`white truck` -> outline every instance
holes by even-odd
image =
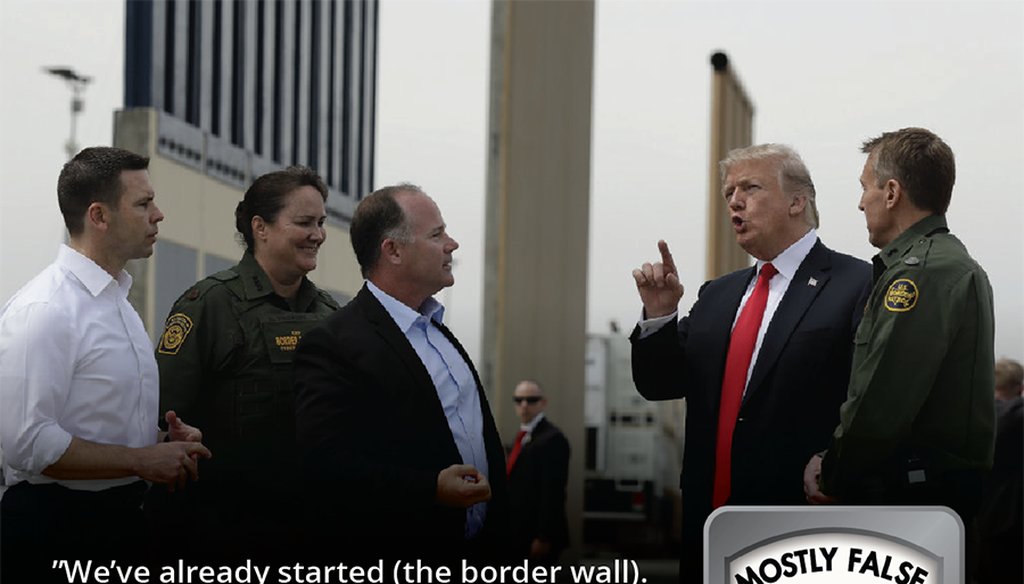
[[[678,479],[682,454],[684,401],[650,402],[639,395],[632,381],[629,341],[624,335],[614,332],[609,334],[590,334],[587,341],[585,384],[586,470],[584,504],[584,543],[611,545],[625,541],[649,544],[668,543],[678,535],[679,507]]]

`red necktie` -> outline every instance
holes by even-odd
[[[526,434],[526,430],[520,430],[516,437],[514,445],[508,457],[506,471],[509,476],[513,467],[521,451],[523,439]]]
[[[762,268],[753,292],[742,310],[733,330],[728,350],[722,385],[716,446],[716,455],[713,500],[713,509],[722,506],[729,497],[731,489],[731,458],[732,440],[758,332],[764,315],[769,289],[769,281],[778,272],[771,263],[766,263]]]

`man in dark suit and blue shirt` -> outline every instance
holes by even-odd
[[[461,345],[442,323],[444,307],[431,296],[454,282],[451,257],[459,244],[449,236],[437,205],[417,186],[406,184],[381,189],[361,200],[349,228],[353,247],[366,283],[352,301],[302,337],[294,362],[298,447],[301,464],[311,487],[310,505],[315,545],[329,545],[331,555],[371,561],[379,557],[447,561],[462,557],[488,561],[501,551],[507,518],[503,447],[476,371]]]
[[[569,442],[558,428],[547,419],[544,412],[548,401],[539,385],[536,381],[524,380],[515,387],[513,399],[521,424],[507,462],[507,469],[511,507],[511,530],[515,556],[547,564],[554,564],[568,543],[568,525],[565,506],[570,454]]]
[[[684,290],[667,244],[659,241],[661,260],[632,272],[643,304],[643,318],[633,333],[633,378],[640,393],[650,400],[687,398],[686,438],[681,483],[683,507],[683,551],[680,580],[698,583],[702,578],[702,535],[704,522],[714,508],[723,505],[784,505],[805,503],[800,472],[809,456],[826,446],[844,400],[850,369],[853,334],[862,315],[870,277],[869,264],[826,248],[816,236],[818,222],[813,181],[798,154],[786,145],[765,144],[732,151],[720,164],[725,196],[738,244],[757,261],[755,265],[703,284],[689,315],[677,320],[677,306]]]

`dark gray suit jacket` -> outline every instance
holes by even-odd
[[[852,355],[854,334],[862,316],[870,285],[871,269],[868,263],[828,249],[819,240],[804,259],[769,324],[743,399],[733,437],[730,505],[796,505],[806,503],[802,487],[802,471],[813,454],[826,448],[839,419],[839,408],[846,398]],[[686,431],[681,481],[683,508],[684,539],[700,539],[704,522],[710,513],[714,475],[716,434],[722,380],[731,330],[740,301],[756,270],[748,267],[704,284],[690,313],[679,321],[678,327],[667,326],[643,340],[638,340],[639,327],[631,336],[633,377],[639,393],[651,400],[686,398]]]
[[[462,461],[433,383],[416,352],[386,310],[364,285],[355,298],[301,338],[294,361],[297,439],[300,463],[308,486],[310,528],[317,539],[347,538],[346,546],[377,555],[445,557],[499,553],[507,532],[507,494],[504,472],[504,451],[476,371],[461,345],[446,327],[438,326],[470,366],[477,384],[484,422],[483,433],[492,492],[483,532],[473,544],[464,541],[465,510],[437,505],[435,499],[438,472]]]
[[[508,478],[511,508],[512,543],[517,557],[527,557],[533,539],[539,538],[551,543],[552,553],[555,557],[568,545],[568,525],[565,506],[570,454],[569,442],[558,428],[549,422],[546,417],[538,422],[531,435],[531,440],[524,445]]]

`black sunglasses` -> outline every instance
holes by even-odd
[[[520,404],[524,401],[531,405],[536,404],[542,399],[540,396],[533,396],[521,397],[517,396],[513,398],[513,399],[516,404]]]

